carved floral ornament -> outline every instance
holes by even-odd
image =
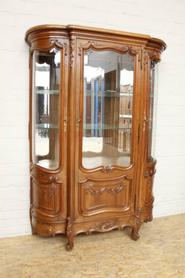
[[[107,185],[99,187],[99,188],[96,187],[91,184],[86,184],[84,187],[86,193],[89,193],[93,195],[100,195],[104,193],[115,194],[119,193],[124,190],[125,185],[121,184],[115,185],[117,186],[107,187]]]

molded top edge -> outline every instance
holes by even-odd
[[[152,43],[153,42],[159,44],[164,48],[162,49],[166,49],[166,44],[163,40],[156,38],[154,38],[148,35],[135,33],[122,31],[117,31],[119,30],[101,28],[85,26],[75,25],[64,25],[50,24],[46,24],[44,25],[38,25],[28,29],[25,35],[25,39],[28,43],[28,36],[32,33],[39,31],[43,31],[45,30],[52,31],[50,30],[61,31],[67,31],[69,32],[77,30],[78,31],[86,31],[100,33],[109,34],[134,38],[142,39]]]

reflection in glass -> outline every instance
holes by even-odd
[[[132,117],[133,89],[134,67],[134,59],[131,55],[125,54],[121,54],[111,51],[98,51],[88,50],[84,56],[84,93],[83,126],[82,161],[83,167],[90,169],[100,166],[109,166],[113,165],[126,166],[130,165],[131,159],[131,139]]]
[[[33,162],[43,167],[51,169],[56,169],[59,165],[59,95],[60,73],[60,53],[57,49],[52,49],[51,51],[45,52],[35,51],[33,59],[33,136]]]

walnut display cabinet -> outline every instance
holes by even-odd
[[[130,227],[131,238],[137,240],[139,236],[138,232],[142,222],[152,221],[152,209],[153,203],[152,186],[156,162],[151,155],[154,82],[155,66],[166,46],[163,41],[149,36],[102,29],[77,26],[41,25],[28,30],[25,38],[30,47],[30,120],[29,127],[30,149],[31,197],[30,216],[33,235],[52,236],[64,233],[67,237],[67,251],[73,248],[75,236],[80,233],[105,232],[118,228]]]

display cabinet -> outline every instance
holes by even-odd
[[[52,236],[64,233],[67,237],[67,250],[72,249],[74,242],[74,238],[78,233],[106,232],[116,228],[130,227],[132,239],[136,240],[139,236],[138,232],[142,222],[152,221],[152,209],[153,203],[152,186],[156,162],[151,153],[154,85],[155,66],[166,46],[163,41],[149,36],[102,29],[77,26],[43,25],[30,28],[26,34],[26,41],[30,47],[30,120],[29,124],[31,192],[30,197],[30,216],[33,235]]]

